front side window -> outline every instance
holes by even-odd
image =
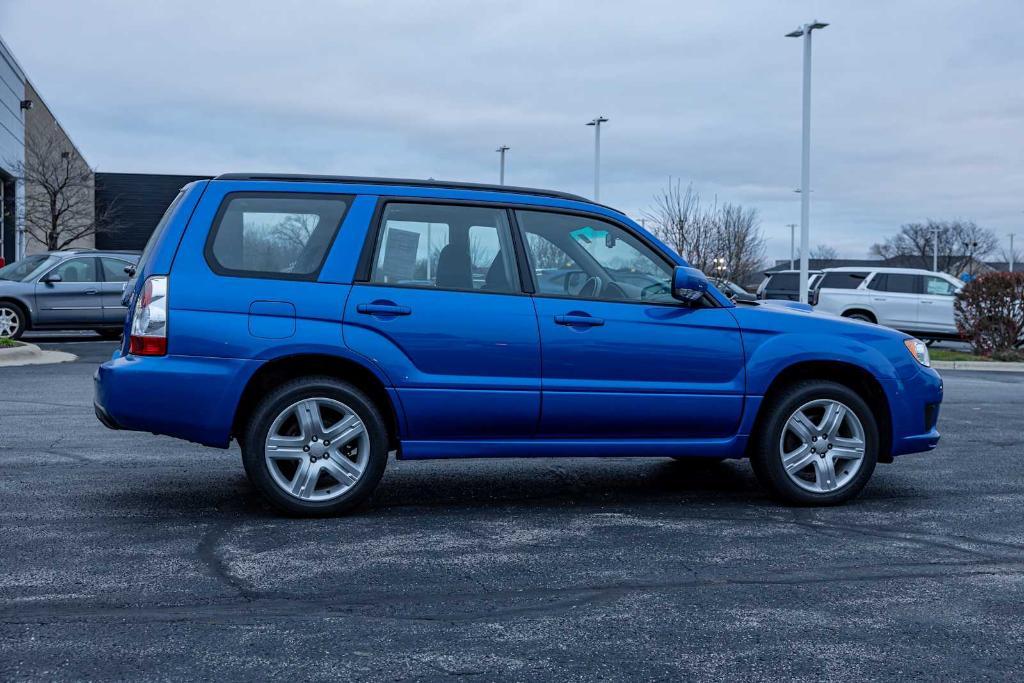
[[[370,281],[380,284],[499,293],[515,293],[521,291],[516,266],[515,255],[507,213],[504,209],[484,207],[391,202],[386,205],[382,214],[380,233]]]
[[[671,293],[672,266],[667,263],[653,250],[623,228],[595,218],[536,211],[516,211],[516,218],[524,234],[531,269],[534,274],[539,292],[580,298],[644,302],[674,302]]]
[[[892,293],[914,294],[918,292],[918,276],[911,274],[887,273],[881,291]]]
[[[80,258],[70,259],[57,266],[47,274],[47,278],[55,275],[60,276],[62,283],[90,283],[99,281],[96,265],[96,258]]]
[[[954,296],[957,292],[956,287],[951,283],[945,279],[933,276],[925,276],[925,293],[929,295]]]
[[[208,260],[215,271],[222,273],[291,279],[315,279],[321,268],[348,206],[349,198],[340,196],[281,194],[258,195],[238,194],[229,196],[213,229],[212,238],[207,248]]]

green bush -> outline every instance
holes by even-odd
[[[992,273],[977,278],[967,283],[955,300],[955,320],[961,336],[972,345],[976,353],[1001,359],[1016,357],[1021,353],[1017,350],[1024,346],[1024,273]]]

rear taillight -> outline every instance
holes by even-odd
[[[136,304],[131,324],[129,352],[136,355],[153,356],[165,355],[167,351],[167,276],[152,276],[145,281],[139,299]]]

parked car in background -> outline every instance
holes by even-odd
[[[323,515],[342,512],[368,498],[382,477],[391,450],[401,459],[538,456],[750,458],[759,479],[772,494],[791,503],[829,505],[849,500],[865,486],[877,463],[935,447],[942,386],[924,343],[894,330],[821,315],[789,302],[736,305],[682,258],[622,213],[574,195],[534,189],[425,181],[239,174],[188,184],[153,233],[128,294],[131,310],[120,349],[96,370],[94,402],[97,416],[107,427],[154,432],[224,448],[237,439],[249,478],[271,503],[292,514]]]
[[[741,301],[748,302],[757,300],[757,296],[751,293],[736,283],[726,279],[716,277],[713,281],[717,288],[733,301]]]
[[[0,337],[17,339],[28,329],[75,329],[94,330],[105,337],[116,338],[121,334],[127,310],[122,301],[122,291],[129,278],[126,268],[134,267],[139,259],[139,252],[80,250],[67,250],[30,255],[0,269]]]
[[[954,299],[965,283],[946,273],[906,268],[878,268],[844,267],[825,270],[812,293],[811,302],[819,310],[846,317],[875,323],[903,331],[930,340],[959,338],[954,316]]]
[[[782,270],[767,273],[765,278],[758,287],[756,294],[758,299],[767,300],[771,299],[799,301],[799,284],[800,270]],[[818,270],[809,270],[809,290],[813,288],[822,271]]]

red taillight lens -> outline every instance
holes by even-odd
[[[167,278],[163,276],[153,276],[147,279],[135,307],[131,326],[129,352],[136,355],[165,355],[167,351]]]

